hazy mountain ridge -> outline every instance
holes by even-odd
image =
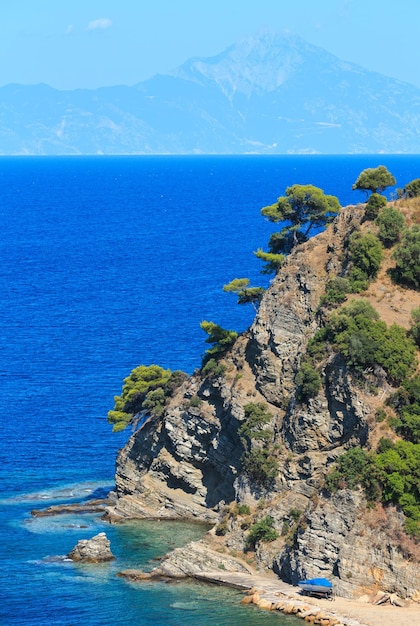
[[[342,62],[330,53],[309,44],[304,40],[294,35],[286,33],[281,36],[271,33],[266,33],[258,35],[251,36],[231,46],[221,54],[211,58],[193,58],[169,74],[178,77],[188,80],[195,80],[200,84],[204,85],[206,81],[214,81],[230,100],[235,93],[242,93],[248,96],[269,93],[279,88],[299,71],[300,67],[311,61],[313,54],[320,61],[331,66],[346,70],[357,71],[357,66]]]
[[[168,74],[155,76],[132,87],[119,86],[88,90],[60,91],[44,85],[25,86],[12,84],[0,88],[0,154],[47,154],[254,153],[327,153],[420,152],[420,89],[343,61],[293,35],[265,33],[241,40],[215,57],[191,59]]]

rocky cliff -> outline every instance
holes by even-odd
[[[336,592],[347,596],[355,591],[381,588],[408,597],[420,588],[420,574],[415,562],[408,559],[402,540],[402,515],[392,508],[368,510],[363,492],[344,489],[332,495],[325,489],[325,477],[340,454],[348,448],[357,445],[369,447],[376,435],[374,415],[378,404],[376,395],[371,395],[355,383],[342,357],[334,354],[324,365],[322,391],[304,403],[298,401],[295,378],[310,339],[323,322],[319,307],[328,279],[340,273],[346,261],[348,240],[351,234],[363,221],[364,210],[362,206],[344,208],[327,230],[294,250],[264,296],[253,324],[245,334],[241,335],[224,358],[225,372],[223,376],[193,374],[171,399],[162,418],[148,420],[129,440],[118,456],[116,473],[117,503],[108,516],[113,520],[135,517],[190,518],[216,523],[226,549],[241,553],[246,547],[246,534],[251,524],[269,514],[273,519],[280,538],[270,543],[258,542],[253,553],[257,567],[276,571],[285,581],[295,583],[302,578],[320,576],[333,577]],[[244,421],[244,407],[250,403],[264,403],[270,411],[272,440],[264,443],[273,451],[279,470],[269,486],[253,481],[243,470],[244,441],[238,430]],[[239,510],[237,504],[247,505]]]

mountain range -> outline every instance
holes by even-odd
[[[191,59],[167,74],[159,74],[133,86],[114,86],[95,89],[57,90],[44,84],[32,85],[9,84],[0,88],[0,155],[143,154],[278,154],[420,153],[420,88],[385,76],[344,61],[292,34],[264,32],[241,40],[214,57]]]

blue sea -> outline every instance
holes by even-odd
[[[117,571],[128,567],[149,568],[170,549],[202,536],[203,527],[187,523],[139,522],[110,527],[96,515],[70,515],[35,519],[30,510],[58,503],[80,501],[112,489],[116,453],[131,433],[112,433],[106,417],[124,377],[138,364],[155,364],[192,373],[200,364],[206,337],[199,325],[202,320],[214,321],[224,327],[242,331],[252,323],[253,307],[238,306],[234,295],[223,293],[222,286],[234,278],[249,277],[253,286],[267,286],[270,278],[261,274],[261,264],[252,252],[266,245],[274,226],[261,218],[260,208],[275,201],[289,185],[311,183],[338,197],[342,205],[363,201],[364,195],[350,189],[361,170],[383,164],[396,176],[398,188],[420,175],[420,156],[362,156],[96,157],[0,157],[0,378],[2,406],[0,462],[0,623],[5,626],[148,625],[249,625],[294,624],[296,620],[240,606],[241,594],[233,590],[189,582],[132,585],[115,576]],[[88,538],[101,531],[107,532],[117,561],[104,565],[75,565],[62,559],[81,538]]]

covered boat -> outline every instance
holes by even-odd
[[[312,578],[314,579],[303,580],[298,582],[298,586],[302,589],[303,592],[310,595],[314,595],[329,596],[332,594],[332,583],[325,578]]]

